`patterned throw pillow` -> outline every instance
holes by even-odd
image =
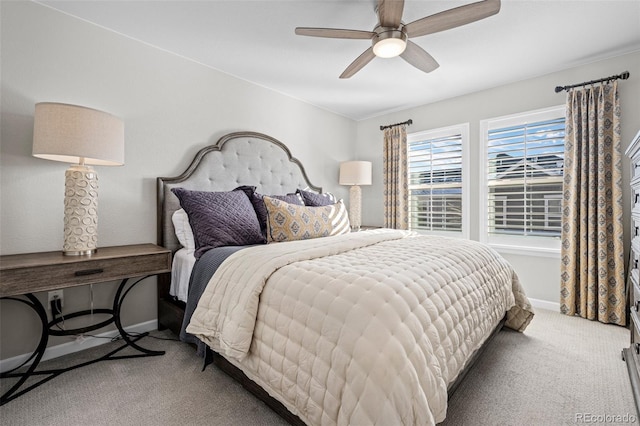
[[[318,207],[293,205],[280,200],[265,196],[263,200],[268,214],[267,227],[267,242],[280,242],[316,238],[342,234],[350,232],[350,225],[347,212],[342,200],[334,204]]]
[[[304,201],[304,205],[309,206],[327,206],[325,205],[336,204],[337,200],[334,195],[328,192],[326,193],[317,193],[300,189],[296,192],[301,195]]]
[[[238,246],[264,243],[265,239],[261,232],[257,217],[252,205],[245,192],[238,190],[227,192],[190,191],[183,188],[175,188],[171,191],[177,196],[183,209],[187,212],[188,218],[193,231],[196,248],[194,255],[197,259],[208,249],[224,246]]]
[[[267,226],[267,212],[263,198],[265,195],[258,193],[255,186],[248,186],[244,185],[236,188],[245,192],[249,198],[252,204],[258,219],[263,236],[266,238]],[[281,200],[291,204],[304,205],[303,197],[297,193],[290,193],[285,195],[269,195],[269,197]]]

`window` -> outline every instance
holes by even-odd
[[[565,108],[564,106],[481,121],[481,136],[484,140],[482,176],[486,183],[482,210],[484,217],[482,237],[486,242],[499,247],[530,251],[559,253],[559,238],[561,234],[561,207],[564,158]]]
[[[562,194],[548,194],[544,196],[544,228],[547,229],[557,231],[558,235],[560,234],[561,230],[561,210]]]
[[[468,237],[468,217],[466,213],[468,192],[466,185],[468,138],[468,124],[408,134],[409,226],[411,230]]]
[[[499,227],[506,228],[507,224],[507,196],[496,195],[493,197],[494,207],[494,226]]]

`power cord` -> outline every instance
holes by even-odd
[[[57,323],[56,325],[59,330],[65,330],[64,324],[65,320],[64,316],[62,312],[62,303],[61,299],[56,297],[50,301],[51,310],[52,314],[52,318],[54,321],[57,319],[57,315],[60,315],[62,321],[61,323]]]
[[[52,316],[54,322],[59,314],[62,320],[61,323],[57,323],[56,326],[59,330],[65,331],[65,319],[62,310],[62,306],[61,299],[56,297],[50,301]],[[76,340],[81,341],[86,337],[90,337],[100,339],[106,339],[115,342],[121,340],[122,336],[119,334],[113,337],[109,337],[87,334],[75,334]],[[148,337],[159,340],[174,341],[180,341],[180,339],[159,337],[148,334],[145,335]],[[127,334],[132,337],[139,337],[143,335],[143,333],[133,332]],[[93,293],[91,288],[91,310],[93,313]]]

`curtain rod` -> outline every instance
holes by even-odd
[[[390,128],[401,125],[411,125],[412,123],[412,119],[408,119],[407,121],[384,126],[380,125],[380,130],[386,130],[384,129]]]
[[[555,92],[558,93],[564,90],[568,90],[575,87],[584,86],[592,84],[620,79],[625,80],[630,77],[630,72],[626,71],[621,74],[595,80],[593,80],[577,84],[570,85],[564,86],[558,86],[555,88]]]

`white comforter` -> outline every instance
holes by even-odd
[[[448,384],[455,380],[469,357],[485,340],[508,311],[507,326],[523,331],[533,314],[517,278],[509,264],[490,248],[473,241],[421,236],[402,231],[378,230],[310,240],[273,244],[245,249],[233,255],[218,269],[201,298],[187,330],[223,355],[308,424],[379,425],[429,425],[445,420]]]

